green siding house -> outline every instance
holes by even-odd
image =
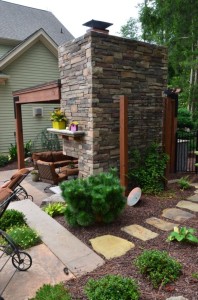
[[[0,0],[0,153],[7,153],[11,143],[15,145],[15,128],[14,107],[12,93],[14,91],[38,85],[55,80],[59,79],[58,60],[58,46],[67,41],[74,38],[61,23],[56,18],[53,14],[47,11],[36,9],[7,2]],[[22,110],[23,121],[24,143],[30,140],[34,141],[40,132],[47,127],[51,127],[50,114],[54,106],[47,104],[41,104],[37,105],[29,104],[24,106]],[[41,108],[42,113],[40,117],[36,115],[36,108]]]

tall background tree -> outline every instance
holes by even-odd
[[[187,107],[193,114],[193,116],[196,120],[198,116],[198,39],[198,1],[192,0],[145,0],[144,3],[139,5],[139,19],[133,23],[129,21],[125,26],[127,26],[129,31],[131,30],[130,25],[136,26],[139,22],[141,25],[141,39],[139,36],[138,38],[148,42],[168,47],[169,62],[168,67],[168,85],[172,87],[178,86],[182,88],[183,92],[180,97],[180,107]],[[135,38],[133,33],[131,37],[128,31],[127,35],[125,35],[127,31],[126,27],[122,26],[121,31],[122,36],[131,38]]]

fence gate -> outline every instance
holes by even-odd
[[[178,130],[176,133],[176,152],[175,171],[178,172],[184,172],[182,173],[191,172],[196,172],[198,171],[194,164],[198,161],[198,156],[195,155],[195,152],[198,148],[198,131],[189,131],[189,132]]]

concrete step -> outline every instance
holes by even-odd
[[[56,221],[48,215],[43,211],[38,206],[28,199],[24,200],[12,202],[9,206],[9,209],[14,209],[23,212],[27,219],[27,222],[29,226],[37,231],[41,237],[42,240],[47,246],[60,260],[63,264],[67,266],[70,271],[76,276],[80,276],[87,273],[104,264],[104,260],[67,230]]]

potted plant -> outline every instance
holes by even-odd
[[[51,119],[53,128],[61,130],[59,129],[65,129],[66,127],[67,118],[66,117],[64,111],[63,111],[60,109],[54,109],[54,110],[51,114]]]
[[[38,170],[34,169],[30,172],[31,174],[32,181],[37,182],[35,181],[39,181],[39,174]]]
[[[73,121],[70,123],[70,127],[69,127],[71,131],[76,132],[74,131],[78,131],[78,122],[77,121]]]

